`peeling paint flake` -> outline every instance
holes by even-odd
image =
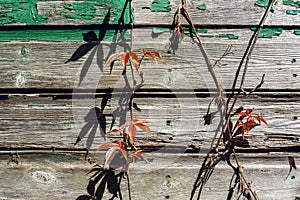
[[[282,4],[283,2],[283,5],[288,5],[298,8],[300,8],[300,1],[298,0],[299,1],[287,0],[283,0]]]
[[[206,4],[201,4],[197,6],[197,9],[202,10],[206,10],[207,8]]]
[[[234,39],[238,39],[239,37],[236,35],[230,33],[228,34],[219,34],[219,37],[222,38]]]
[[[268,4],[269,4],[269,0],[257,0],[255,4],[256,5],[258,6],[267,8]]]
[[[168,0],[154,0],[152,3],[141,8],[144,9],[149,9],[153,12],[170,12],[171,10],[170,5],[170,1]]]
[[[300,29],[294,29],[294,34],[296,35],[300,35]]]
[[[281,28],[263,28],[260,33],[259,38],[271,38],[275,36],[279,36],[282,33],[283,29]],[[255,28],[251,28],[252,31],[254,31],[257,29]]]
[[[300,11],[300,10],[286,10],[286,14],[293,15],[297,15]]]
[[[33,25],[42,24],[46,22],[47,22],[48,16],[44,15],[39,15],[37,8],[37,1],[39,0],[0,0],[0,24],[4,24],[21,23],[28,25]]]

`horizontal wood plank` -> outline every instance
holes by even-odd
[[[89,48],[83,43],[41,42],[10,42],[0,43],[0,50],[2,57],[0,63],[2,70],[0,74],[0,88],[63,88],[68,89],[77,88],[80,82],[79,88],[111,88],[124,87],[124,81],[121,75],[122,69],[120,62],[116,62],[111,75],[108,67],[103,65],[108,55],[114,52],[129,51],[129,41],[125,40],[115,47],[114,43],[92,44]],[[196,44],[187,36],[173,55],[169,53],[170,32],[163,32],[154,38],[152,29],[134,29],[133,50],[141,57],[140,48],[155,50],[161,53],[164,59],[153,63],[150,58],[145,59],[141,67],[144,73],[145,81],[145,88],[185,88],[192,89],[215,88],[205,62]],[[298,64],[300,57],[298,49],[299,43],[298,36],[291,31],[285,30],[280,36],[271,38],[260,38],[257,44],[250,61],[245,87],[252,88],[258,84],[263,74],[267,74],[262,88],[273,89],[300,89],[298,78],[300,74]],[[204,46],[213,63],[217,62],[215,69],[222,83],[224,88],[230,88],[234,78],[234,74],[253,31],[242,29],[224,30],[207,30],[214,37],[203,37]],[[84,56],[77,61],[64,64],[73,54]],[[219,37],[226,34],[233,34],[239,36],[238,40]],[[231,46],[230,53],[222,58],[228,46]],[[77,52],[86,51],[86,55]],[[130,81],[130,73],[127,74]]]
[[[7,164],[10,157],[7,155],[1,155],[0,160],[0,171],[1,177],[0,182],[1,186],[0,191],[2,199],[45,199],[49,200],[56,199],[75,199],[80,195],[87,194],[86,190],[89,176],[85,174],[93,167],[88,162],[83,160],[84,155],[76,154],[48,153],[42,154],[20,154],[19,165],[13,163]],[[132,163],[130,170],[130,174],[132,194],[132,199],[185,199],[189,198],[192,186],[203,158],[204,154],[194,155],[162,154],[156,153],[145,155],[153,161],[149,163],[140,162]],[[300,195],[299,190],[299,172],[293,170],[287,179],[289,168],[287,156],[294,156],[297,163],[299,160],[299,155],[293,154],[268,155],[264,154],[257,156],[251,156],[240,154],[239,158],[244,168],[244,172],[247,180],[251,181],[251,185],[260,199],[269,200],[294,199]],[[232,174],[232,169],[222,161],[216,168],[208,183],[204,189],[201,199],[223,199],[227,196],[229,184]],[[126,180],[123,180],[121,186],[124,200],[128,198]],[[104,198],[107,199],[111,197],[106,190]],[[237,197],[236,192],[233,197]],[[103,154],[100,159],[105,156]]]
[[[101,98],[94,99],[94,97],[88,96],[84,98],[69,100],[53,100],[49,98],[21,96],[11,96],[10,99],[0,101],[2,113],[0,122],[1,124],[1,132],[0,136],[2,149],[9,148],[11,149],[16,148],[68,148],[72,149],[78,135],[81,135],[82,140],[77,147],[81,148],[95,148],[105,141],[101,135],[99,125],[94,108],[96,106],[100,107],[101,103]],[[204,125],[203,117],[207,112],[207,108],[212,98],[197,98],[195,97],[185,98],[179,95],[175,98],[136,98],[136,102],[141,111],[134,111],[134,118],[149,119],[153,122],[149,124],[152,131],[152,135],[148,135],[139,131],[137,145],[147,147],[169,147],[178,146],[184,148],[178,150],[184,152],[186,148],[191,147],[197,149],[205,149],[210,148],[212,140],[215,134],[219,119],[217,115],[213,118],[211,125]],[[254,129],[250,134],[246,134],[246,138],[250,141],[248,147],[259,148],[278,148],[299,145],[299,125],[298,98],[286,99],[266,98],[258,97],[256,98],[243,98],[238,102],[236,106],[243,106],[246,108],[255,108],[255,113],[263,116],[270,125],[270,127],[262,125]],[[108,132],[111,126],[112,120],[112,114],[114,114],[116,121],[113,127],[117,127],[130,119],[125,107],[123,105],[121,110],[118,102],[125,96],[113,95],[108,101],[107,105],[103,113],[106,118],[106,122],[104,126]],[[113,134],[107,134],[107,140],[115,140],[119,138],[119,135]],[[216,109],[213,104],[209,110],[213,113]]]
[[[214,24],[215,25],[258,25],[260,20],[265,10],[264,7],[257,5],[256,1],[247,0],[245,1],[231,1],[225,3],[221,1],[209,0],[202,1],[196,0],[187,1],[187,8],[195,24],[206,25]],[[161,1],[157,1],[159,5],[158,7],[161,8],[165,5],[164,8],[169,8],[170,11],[162,12],[158,12],[163,9],[156,9],[155,5],[151,10],[151,4],[148,0],[143,0],[141,1],[133,2],[135,10],[135,24],[167,24],[172,23],[174,14],[176,11],[179,3],[175,0],[170,0],[169,4],[159,4]],[[266,23],[270,25],[299,25],[300,22],[297,15],[287,14],[287,10],[296,10],[297,8],[292,5],[286,5],[282,3],[285,1],[278,1],[273,13],[270,14]],[[145,5],[149,5],[150,9],[144,9]],[[182,23],[186,23],[185,19],[181,19]]]
[[[115,2],[107,1],[82,1],[78,2],[74,1],[24,1],[22,5],[17,1],[12,0],[2,3],[0,23],[7,25],[64,25],[99,24],[103,23],[105,15],[107,14],[109,8],[111,8],[109,20],[109,24],[118,24],[119,19],[126,4],[124,0]],[[225,3],[213,0],[198,1],[197,0],[187,1],[187,7],[191,16],[196,24],[217,25],[257,25],[264,11],[264,5],[257,6],[261,4],[249,0],[245,1],[233,1]],[[158,1],[153,4],[154,1],[150,1],[142,0],[133,2],[134,14],[134,24],[168,24],[172,23],[174,13],[176,12],[179,2],[174,0],[165,3]],[[300,25],[299,23],[296,6],[286,2],[279,1],[270,16],[266,23],[272,25]],[[124,17],[125,23],[129,23],[129,6],[126,6]],[[19,9],[12,9],[16,7]]]

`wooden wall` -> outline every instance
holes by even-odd
[[[106,119],[106,130],[110,128],[112,119],[111,115],[119,106],[119,100],[131,94],[123,88],[127,85],[122,75],[122,68],[120,62],[116,62],[111,74],[109,67],[103,64],[111,53],[133,50],[141,57],[140,49],[157,50],[164,59],[154,62],[149,58],[144,60],[141,68],[144,74],[145,84],[136,94],[135,100],[141,111],[134,110],[134,117],[152,120],[150,127],[153,133],[149,136],[139,132],[137,145],[146,151],[155,150],[150,156],[155,164],[146,169],[147,165],[134,164],[132,177],[133,199],[188,199],[189,194],[203,155],[210,148],[218,122],[218,117],[214,118],[211,126],[204,125],[203,115],[206,115],[208,105],[215,95],[215,86],[209,73],[205,61],[196,44],[189,36],[188,29],[184,38],[175,52],[170,49],[171,24],[179,1],[132,1],[134,11],[133,30],[116,31],[120,27],[119,20],[124,10],[123,24],[128,27],[130,22],[129,5],[124,9],[125,1],[68,1],[10,0],[0,2],[0,105],[2,111],[0,115],[0,158],[1,162],[0,199],[74,199],[80,194],[84,193],[88,177],[84,174],[92,167],[84,159],[84,153],[87,145],[94,149],[104,141],[100,134],[94,107],[100,107],[104,97],[109,99],[104,111]],[[255,112],[262,115],[271,126],[257,126],[247,137],[250,145],[240,150],[245,172],[261,199],[300,199],[300,173],[295,171],[286,179],[289,169],[287,156],[294,156],[297,163],[300,138],[299,128],[300,68],[300,23],[297,1],[285,1],[278,1],[273,13],[269,16],[252,55],[245,86],[249,91],[258,84],[265,73],[265,82],[259,90],[250,96],[240,98],[236,105],[248,108],[255,108]],[[187,7],[198,29],[205,48],[215,66],[216,73],[226,91],[231,88],[237,67],[253,32],[265,10],[265,1],[238,1],[192,0],[187,2]],[[203,199],[224,199],[231,176],[230,168],[223,164],[217,170],[216,175],[205,190]],[[21,155],[19,166],[13,163],[7,164],[10,158],[8,152],[17,152]],[[116,124],[129,119],[129,115],[119,112]],[[77,136],[85,130],[86,136],[78,145],[74,146]],[[106,140],[115,140],[117,136],[111,135]],[[215,111],[216,107],[213,103],[210,111]],[[228,177],[228,181],[217,176]],[[186,150],[193,154],[183,154]],[[94,136],[92,132],[98,128]],[[228,54],[223,56],[228,48]],[[131,75],[127,73],[129,81]],[[156,176],[150,176],[153,172]]]

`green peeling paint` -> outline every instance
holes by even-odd
[[[28,104],[28,107],[44,107],[46,105],[42,104]]]
[[[115,1],[107,0],[93,0],[89,1],[77,1],[69,3],[64,4],[63,10],[56,10],[57,14],[61,17],[58,19],[79,19],[81,24],[93,24],[102,23],[110,7],[110,24],[118,24],[119,20],[124,9],[124,6],[127,5],[123,16],[124,24],[130,23],[130,16],[129,3],[126,4],[127,0],[119,0]],[[48,15],[40,15],[38,12],[38,1],[42,0],[0,0],[0,24],[5,24],[20,23],[28,25],[35,25],[44,24],[48,22]]]
[[[74,3],[64,5],[64,8],[69,11],[74,11],[69,14],[65,13],[64,12],[64,16],[67,18],[76,19],[83,19],[90,20],[97,16],[105,16],[102,14],[96,14],[96,10],[95,6],[98,5],[96,2],[72,2]]]
[[[83,36],[83,34],[88,32],[90,31],[79,30],[75,29],[77,30],[32,30],[10,31],[0,31],[0,42],[19,41],[27,42],[30,41],[42,41],[61,42],[82,42],[84,41]],[[115,35],[115,31],[109,30],[111,31],[107,31],[103,40],[109,40]],[[130,37],[129,33],[125,33],[123,38],[128,38]],[[21,53],[23,56],[22,52],[26,52],[27,51],[21,49]],[[97,35],[99,31],[95,30],[96,31],[94,31]]]
[[[286,14],[293,15],[297,15],[300,11],[300,10],[286,10]]]
[[[219,34],[219,37],[222,38],[234,39],[238,39],[239,37],[237,35],[231,34]]]
[[[154,27],[152,30],[153,33],[156,34],[160,34],[166,32],[171,32],[171,29],[168,28]]]
[[[272,38],[274,36],[278,36],[282,33],[283,29],[281,28],[263,28],[260,33],[259,38]],[[254,31],[257,29],[255,28],[251,28],[252,31]]]
[[[294,29],[294,34],[299,35],[300,35],[300,29]]]
[[[170,4],[170,0],[154,0],[151,4],[144,6],[143,9],[149,9],[153,12],[169,12],[171,11]]]
[[[48,17],[49,16],[40,15],[38,14],[37,5],[37,0],[0,0],[0,24],[20,23],[24,23],[28,25],[32,25],[41,24],[47,21]]]
[[[184,28],[184,33],[187,37],[188,35],[190,38],[192,33],[194,35],[195,35],[193,30],[191,29],[192,30],[190,31],[190,29],[188,28]],[[198,34],[201,33],[206,33],[209,31],[207,29],[203,29],[197,28],[196,30]],[[193,32],[191,33],[191,31]]]
[[[283,5],[288,5],[293,6],[297,8],[300,8],[300,1],[287,0],[283,0]]]
[[[206,10],[207,8],[208,7],[204,4],[201,4],[197,6],[197,9],[202,10]]]
[[[269,2],[269,0],[257,0],[255,4],[258,6],[263,7],[267,8],[266,7],[268,6]]]
[[[152,33],[155,34],[160,34],[166,32],[172,32],[172,30],[168,28],[155,27],[152,29]],[[189,28],[184,28],[184,34],[189,37],[191,37],[191,33]],[[202,29],[198,28],[196,29],[198,34],[201,33],[206,33],[209,31],[206,29]],[[192,29],[192,34],[194,34],[194,32]]]

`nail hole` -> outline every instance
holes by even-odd
[[[170,197],[171,196],[167,195],[166,194],[165,199],[169,199]]]
[[[291,62],[294,63],[296,62],[296,59],[294,57]]]
[[[169,137],[169,140],[173,140],[173,137]]]
[[[297,74],[293,74],[293,77],[297,77]]]
[[[166,123],[167,126],[170,126],[171,124],[171,120],[167,120]]]
[[[172,177],[170,175],[166,175],[165,177],[166,179],[170,179]]]
[[[292,118],[293,120],[297,120],[299,118],[297,116],[293,116]]]

